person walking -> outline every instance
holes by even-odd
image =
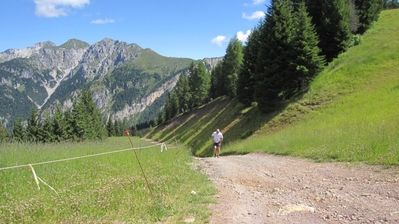
[[[216,131],[212,133],[211,137],[213,141],[214,152],[214,156],[217,157],[219,157],[220,154],[221,144],[223,140],[223,135],[218,128]]]

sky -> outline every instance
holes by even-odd
[[[259,23],[264,16],[270,0],[112,0],[2,0],[0,6],[3,10],[0,14],[0,24],[2,31],[0,38],[0,52],[10,49],[20,49],[29,47],[39,42],[50,41],[59,46],[71,39],[78,39],[86,42],[91,45],[105,38],[136,44],[143,48],[150,48],[163,56],[198,59],[224,56],[229,42],[235,36],[245,44],[246,38]]]

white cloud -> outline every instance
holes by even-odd
[[[261,4],[265,2],[265,0],[253,0],[253,4],[256,5],[257,5]]]
[[[245,42],[247,42],[248,37],[251,33],[251,30],[247,30],[247,32],[245,34],[241,31],[237,32],[237,39],[244,43]]]
[[[81,8],[85,6],[83,5],[90,4],[90,0],[34,0],[34,1],[36,5],[35,13],[37,16],[44,17],[54,17],[67,16],[68,14],[68,9],[69,7],[76,8]]]
[[[245,2],[244,6],[254,6],[259,5],[265,2],[265,0],[253,0],[252,4],[246,3]]]
[[[265,15],[266,14],[262,11],[257,11],[253,13],[251,14],[253,15],[246,15],[246,13],[243,13],[242,17],[249,20],[259,19],[264,17]]]
[[[101,24],[114,23],[115,21],[116,20],[105,18],[107,19],[99,19],[91,21],[92,24]]]
[[[227,37],[225,36],[220,36],[222,35],[218,36],[212,39],[211,42],[215,44],[220,47],[222,46],[222,43],[227,41]]]

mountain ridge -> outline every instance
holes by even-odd
[[[133,122],[139,118],[134,118],[137,114],[142,112],[157,100],[161,101],[156,109],[160,109],[163,105],[162,100],[164,93],[173,89],[176,83],[178,76],[182,74],[187,75],[189,64],[195,60],[187,58],[179,58],[162,56],[149,48],[143,48],[134,43],[130,44],[122,41],[106,38],[92,45],[77,39],[71,39],[58,46],[50,41],[40,42],[23,49],[9,49],[0,53],[0,96],[0,104],[5,105],[12,105],[8,108],[4,106],[0,109],[0,118],[7,127],[12,127],[12,121],[19,117],[26,119],[31,111],[27,109],[34,107],[43,113],[51,114],[57,104],[64,109],[71,108],[74,97],[78,97],[82,88],[89,88],[93,93],[97,106],[106,118],[113,116],[117,119],[127,119]],[[203,60],[209,70],[215,66],[223,58],[207,58]],[[154,115],[136,117],[147,117],[143,120],[153,119]],[[109,83],[119,79],[120,84],[116,85]],[[129,99],[129,93],[134,93],[134,99]],[[131,80],[135,80],[133,85]]]

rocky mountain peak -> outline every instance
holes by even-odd
[[[9,49],[4,52],[0,52],[0,63],[11,60],[15,58],[28,58],[32,56],[33,54],[37,54],[42,48],[47,47],[53,47],[57,46],[53,43],[54,42],[48,41],[44,42],[40,42],[33,45],[33,46],[21,49]]]
[[[139,113],[148,113],[143,118],[147,119],[162,106],[165,93],[173,89],[180,75],[185,73],[193,59],[166,57],[160,55],[148,48],[144,49],[135,43],[130,44],[108,38],[104,39],[92,45],[76,39],[71,39],[59,46],[50,41],[37,43],[33,46],[22,49],[10,49],[4,52],[0,52],[0,90],[4,97],[0,93],[0,105],[11,105],[0,107],[0,118],[4,124],[11,122],[17,117],[26,117],[32,107],[43,110],[54,108],[55,104],[61,104],[65,108],[71,108],[74,97],[78,96],[81,89],[89,87],[93,92],[93,96],[97,106],[105,115],[114,117],[116,119],[132,118]],[[223,58],[208,58],[203,60],[208,69],[214,67]],[[146,108],[151,108],[146,112]]]
[[[74,49],[82,49],[80,48],[86,49],[90,47],[91,46],[87,43],[83,41],[76,39],[71,39],[69,40],[63,44],[59,46],[59,48]]]

